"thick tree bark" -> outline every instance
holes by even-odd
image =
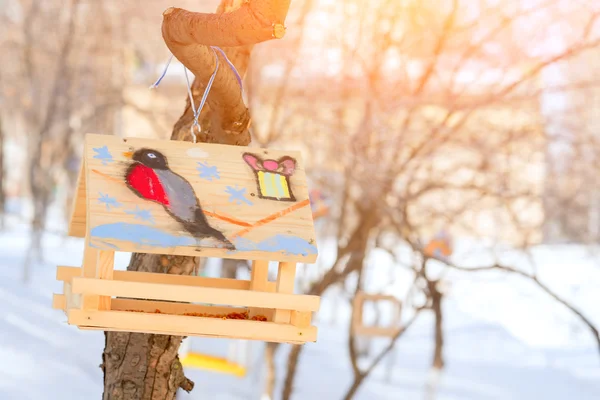
[[[136,400],[173,400],[179,387],[190,392],[194,384],[184,376],[183,369],[178,357],[178,350],[183,337],[120,332],[105,332],[106,343],[103,355],[104,383],[104,389],[103,400],[123,400],[127,399]],[[198,260],[192,257],[172,256],[162,256],[146,254],[133,254],[128,270],[148,272],[159,272],[179,274],[191,274],[197,264]]]
[[[242,0],[222,0],[216,15],[195,13],[173,8],[165,10],[162,31],[165,42],[172,52],[196,77],[192,89],[195,105],[199,104],[205,86],[215,67],[214,54],[208,46],[213,45],[239,45],[239,47],[223,49],[242,77],[246,72],[252,44],[282,35],[265,35],[265,29],[273,30],[277,24],[283,24],[289,5],[289,0],[257,0],[249,2]],[[190,392],[194,383],[185,377],[177,353],[183,337],[120,332],[105,332],[106,346],[103,354],[104,388],[103,400],[174,400],[179,387]],[[249,114],[241,95],[241,89],[234,73],[220,54],[220,67],[201,117],[202,132],[198,136],[198,141],[225,144],[245,145],[250,142],[249,125]],[[199,260],[193,257],[133,254],[128,270],[189,275],[195,270]],[[188,98],[185,111],[173,128],[171,140],[191,140],[190,127],[193,121],[193,111]],[[223,34],[230,34],[237,38],[247,38],[235,43],[220,43]],[[251,21],[247,18],[261,16],[258,21]],[[234,34],[241,26],[245,30],[239,34]],[[256,29],[261,30],[260,34],[251,33]],[[243,5],[242,11],[237,10]]]

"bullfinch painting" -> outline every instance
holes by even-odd
[[[126,183],[130,190],[140,198],[157,203],[163,206],[164,210],[188,232],[197,239],[214,238],[223,243],[227,249],[235,250],[235,246],[224,236],[222,232],[210,226],[207,220],[199,201],[191,184],[184,178],[170,169],[166,157],[157,150],[143,148],[131,153],[124,153],[134,161],[126,170],[125,177]]]

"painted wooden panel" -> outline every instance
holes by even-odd
[[[246,147],[133,138],[121,139],[113,136],[89,134],[86,138],[84,173],[85,192],[87,196],[85,216],[91,246],[105,250],[260,260],[314,262],[318,255],[304,167],[299,152],[278,151]],[[75,223],[81,224],[82,211],[79,206]]]

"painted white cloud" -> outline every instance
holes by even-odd
[[[199,148],[191,148],[187,150],[186,154],[191,157],[196,158],[208,158],[209,156],[209,154],[205,151]]]

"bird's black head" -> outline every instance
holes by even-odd
[[[132,158],[135,161],[139,162],[144,165],[151,168],[156,169],[168,169],[168,164],[166,158],[163,154],[156,150],[143,148],[138,150],[133,153]]]

